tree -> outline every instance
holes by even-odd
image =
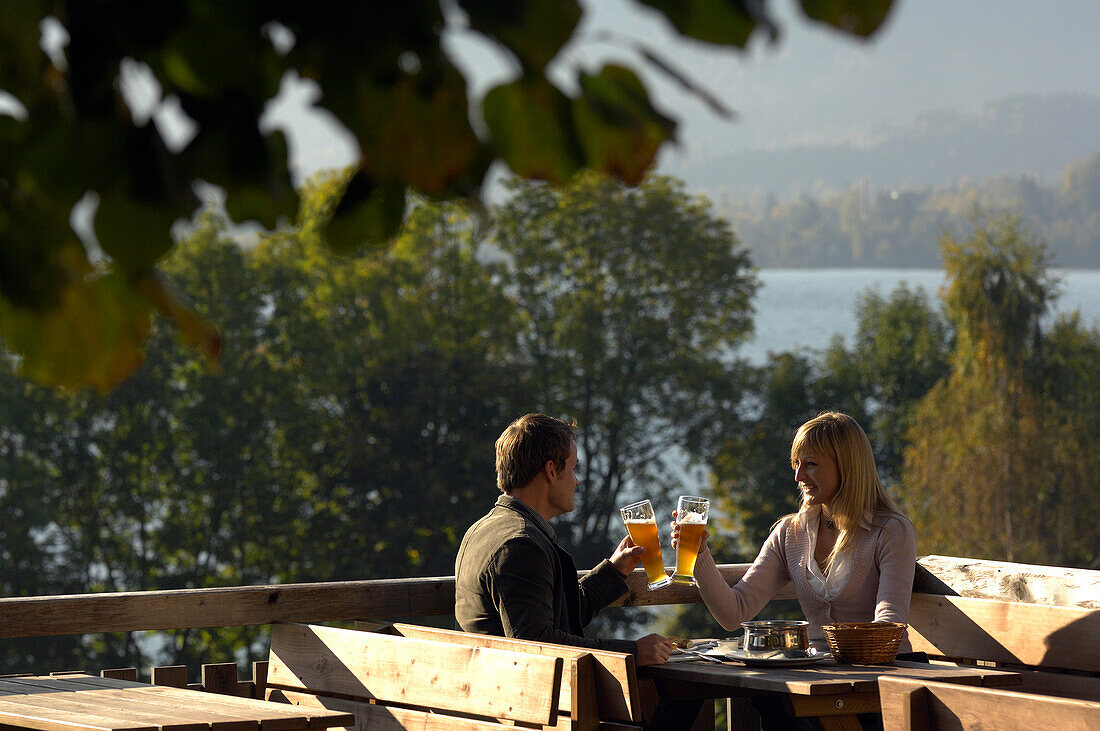
[[[17,0],[6,3],[0,31],[0,89],[16,100],[18,113],[0,117],[0,332],[27,374],[47,383],[112,388],[138,367],[154,311],[173,321],[188,342],[216,360],[222,341],[157,275],[157,266],[172,249],[169,227],[196,209],[195,182],[205,181],[225,189],[227,210],[234,220],[256,219],[269,228],[298,208],[281,133],[264,134],[256,122],[287,71],[318,82],[327,108],[356,138],[362,157],[326,235],[333,248],[343,251],[392,239],[407,214],[406,188],[436,199],[476,198],[494,159],[504,161],[516,175],[562,183],[582,166],[605,171],[629,183],[639,182],[663,145],[675,137],[675,121],[654,109],[636,72],[612,63],[595,72],[576,69],[577,90],[571,97],[550,82],[545,69],[575,33],[584,12],[576,0],[527,0],[523,2],[408,0],[398,3],[309,4],[289,2],[182,0],[176,2]],[[765,2],[643,0],[686,36],[719,45],[743,47],[756,29],[777,35]],[[456,24],[496,44],[514,64],[515,75],[488,92],[481,104],[485,130],[477,133],[470,121],[466,81],[444,50],[444,33]],[[801,0],[805,15],[856,36],[868,36],[882,25],[892,0]],[[192,126],[190,140],[168,140],[149,122],[150,112],[123,94],[136,79],[158,88],[161,109],[176,105]],[[73,206],[91,192],[98,200],[93,229],[106,263],[90,256],[68,223]],[[653,51],[638,44],[640,58],[724,112],[725,108]],[[40,26],[45,20],[62,29],[67,45],[48,56],[39,45]]]
[[[787,353],[771,355],[766,365],[754,370],[746,387],[748,397],[740,409],[739,423],[725,422],[725,437],[711,464],[711,485],[721,519],[714,521],[716,538],[725,538],[727,550],[723,555],[726,562],[752,560],[763,543],[776,519],[798,509],[798,495],[794,488],[789,456],[790,445],[796,428],[822,409],[813,393],[815,377],[813,364],[805,357]]]
[[[835,359],[848,362],[854,370],[845,380],[852,388],[850,392],[860,403],[859,411],[868,415],[864,426],[872,441],[880,476],[888,485],[899,481],[902,469],[905,435],[911,423],[915,407],[936,383],[948,375],[952,331],[942,314],[931,304],[924,290],[913,291],[903,284],[885,298],[875,290],[864,293],[857,302],[857,334],[850,354],[836,354]]]
[[[1046,247],[1023,230],[1011,216],[979,224],[971,238],[961,242],[948,237],[942,243],[949,283],[943,298],[956,335],[949,377],[938,383],[920,403],[908,434],[903,481],[905,503],[909,506],[923,550],[1058,565],[1088,565],[1095,557],[1095,528],[1081,525],[1075,513],[1096,514],[1095,477],[1089,470],[1097,439],[1092,417],[1077,413],[1091,401],[1097,366],[1087,360],[1097,345],[1097,332],[1083,330],[1075,320],[1061,320],[1052,332],[1044,330],[1043,317],[1056,293],[1056,281],[1047,271]]]
[[[223,320],[229,336],[221,373],[211,373],[193,353],[175,348],[169,328],[154,326],[146,367],[108,394],[57,392],[6,373],[1,403],[6,449],[0,453],[0,500],[20,521],[0,531],[0,545],[8,559],[0,578],[8,595],[178,588],[451,573],[459,537],[493,495],[491,442],[523,401],[522,371],[514,366],[518,322],[503,291],[503,267],[479,260],[472,221],[458,206],[418,205],[398,242],[388,250],[353,259],[337,259],[317,242],[310,220],[302,235],[284,233],[243,248],[228,236],[225,216],[209,212],[163,265],[165,277],[195,302],[201,316]],[[152,646],[159,662],[182,663],[261,652],[262,627],[180,631],[150,644],[124,634],[8,648],[12,669],[144,664]],[[308,209],[322,218],[338,181],[324,181],[307,193]]]
[[[934,384],[946,375],[950,327],[931,307],[923,290],[914,292],[902,285],[887,298],[872,289],[862,294],[858,301],[857,334],[850,350],[838,336],[825,351],[812,357],[787,353],[770,354],[768,362],[750,372],[745,383],[746,398],[737,411],[739,418],[725,421],[721,446],[710,463],[712,491],[719,505],[716,535],[725,542],[726,555],[745,561],[752,560],[778,517],[798,510],[799,496],[793,484],[788,454],[797,427],[823,410],[839,410],[854,416],[866,430],[874,448],[880,475],[889,485],[901,479],[902,450],[913,410]]]
[[[258,271],[296,271],[305,278],[297,288],[273,279],[267,286],[277,329],[270,339],[271,358],[285,365],[282,376],[299,381],[296,398],[317,415],[299,426],[288,425],[298,449],[283,457],[317,482],[311,490],[315,552],[308,572],[315,580],[452,573],[455,550],[466,527],[485,510],[494,493],[492,442],[524,401],[523,371],[516,363],[515,345],[520,322],[504,289],[506,274],[501,263],[483,262],[474,219],[458,205],[419,203],[393,247],[362,258],[333,263],[323,249],[296,236],[275,238],[264,246]]]
[[[739,370],[731,357],[732,348],[751,332],[751,298],[757,286],[746,254],[725,222],[710,215],[709,202],[687,196],[679,182],[652,176],[636,188],[627,188],[605,177],[582,173],[566,188],[516,183],[513,197],[496,211],[493,241],[507,257],[512,271],[512,296],[526,325],[519,342],[520,356],[527,365],[533,397],[528,409],[577,418],[582,487],[570,522],[579,565],[590,565],[607,554],[618,506],[643,495],[660,502],[680,485],[686,455],[705,455],[720,435],[720,416],[733,412],[739,398]]]

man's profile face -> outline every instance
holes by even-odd
[[[548,499],[555,515],[571,512],[574,508],[575,490],[579,482],[575,473],[578,464],[576,444],[572,443],[570,453],[565,463],[564,467],[556,472],[555,480],[550,484]]]

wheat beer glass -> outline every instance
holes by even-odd
[[[677,505],[677,521],[679,525],[679,540],[676,551],[676,568],[671,580],[676,584],[695,585],[693,574],[697,556],[700,548],[709,513],[709,499],[690,496],[680,496]]]
[[[641,558],[648,577],[648,589],[653,590],[668,584],[672,581],[667,575],[664,567],[655,515],[648,498],[619,509],[631,540],[636,544],[645,548]]]

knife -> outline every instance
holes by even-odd
[[[712,662],[721,664],[724,662],[720,659],[706,654],[700,651],[693,649],[685,649],[681,648],[679,652]]]

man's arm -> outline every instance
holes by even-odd
[[[580,582],[580,623],[585,626],[605,607],[626,593],[628,588],[624,578],[630,575],[640,562],[644,548],[633,543],[629,537],[625,537],[618,545],[610,558],[603,561],[585,575]]]
[[[554,585],[555,567],[554,558],[533,540],[521,537],[509,540],[499,549],[490,566],[492,598],[500,615],[504,631],[508,637],[599,649],[636,653],[638,648],[634,641],[588,638],[573,634],[555,625],[554,616]]]
[[[603,608],[622,595],[627,589],[624,578],[630,575],[640,562],[645,549],[635,544],[629,537],[625,537],[616,548],[611,557],[601,563],[580,581],[581,622],[585,625]],[[636,653],[638,666],[660,664],[666,661],[675,646],[670,640],[658,634],[651,634],[636,640]]]

